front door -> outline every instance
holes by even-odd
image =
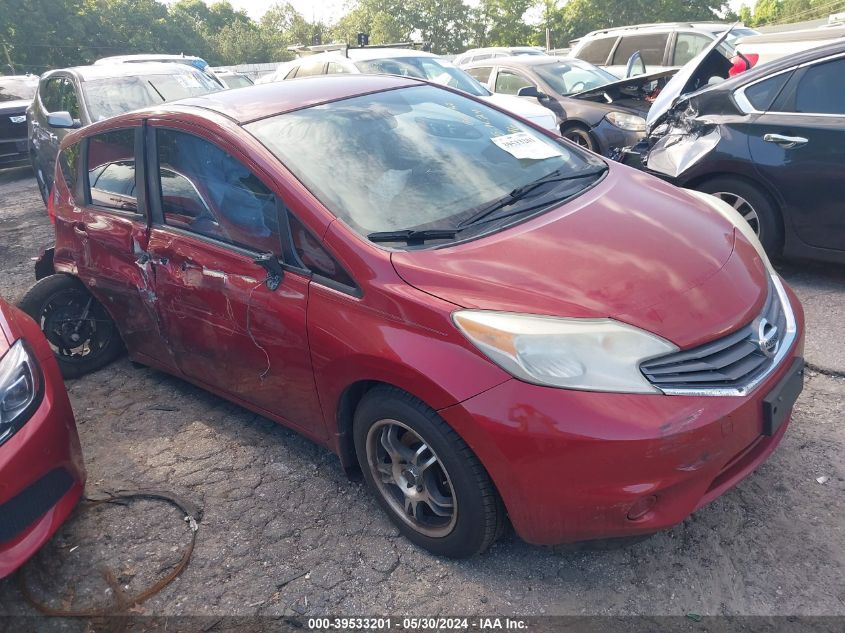
[[[96,298],[104,305],[120,328],[122,337],[131,357],[147,362],[154,361],[167,369],[173,365],[163,340],[156,308],[151,266],[145,254],[149,233],[144,188],[137,186],[143,176],[136,172],[135,166],[142,155],[142,126],[138,125],[91,135],[82,150],[84,195],[79,216],[72,227],[79,250],[76,256],[79,276]]]
[[[756,119],[749,143],[751,156],[759,172],[782,196],[788,221],[792,221],[795,232],[802,241],[814,247],[845,250],[845,180],[842,176],[845,159],[845,83],[841,80],[845,74],[845,55],[837,59],[815,62],[794,72],[771,108]]]
[[[264,255],[278,263],[282,248],[279,213],[280,200],[244,157],[227,152],[190,125],[160,121],[151,126],[149,139],[155,148],[155,160],[151,160],[151,194],[157,208],[148,251],[155,268],[157,297],[169,345],[180,370],[189,378],[321,438],[326,438],[315,387],[306,330],[306,314],[310,277],[287,270],[279,280],[254,260]]]

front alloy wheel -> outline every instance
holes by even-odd
[[[461,437],[432,409],[406,392],[387,385],[380,385],[367,392],[355,410],[352,429],[356,455],[366,481],[383,510],[406,538],[437,555],[459,558],[474,556],[488,548],[502,532],[505,524],[504,506],[485,468]]]
[[[447,472],[435,453],[411,428],[396,420],[380,420],[371,426],[367,436],[367,460],[374,481],[380,492],[391,506],[396,514],[417,531],[431,537],[441,537],[451,533],[457,518],[457,507],[454,490]]]
[[[734,208],[748,223],[757,236],[760,237],[760,221],[757,213],[753,206],[746,199],[739,195],[734,193],[720,191],[712,194]]]

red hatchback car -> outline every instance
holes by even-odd
[[[54,353],[36,324],[24,313],[0,299],[0,578],[10,575],[36,552],[54,533],[67,517],[81,496],[85,479],[83,460],[73,414]]]
[[[338,76],[290,81],[224,92],[116,117],[68,135],[58,161],[53,202],[57,237],[51,273],[26,298],[27,309],[41,322],[69,376],[109,362],[125,344],[132,359],[188,380],[286,425],[335,451],[345,467],[359,466],[383,508],[409,539],[440,555],[470,556],[486,549],[509,518],[521,538],[536,544],[644,534],[672,526],[746,476],[768,457],[784,433],[802,383],[802,307],[771,266],[750,228],[729,206],[704,194],[682,191],[645,174],[608,162],[465,94],[404,77]],[[49,258],[38,265],[42,275],[51,272]]]

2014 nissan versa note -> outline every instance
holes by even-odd
[[[537,544],[646,534],[674,525],[733,486],[767,458],[783,436],[802,383],[802,310],[794,295],[773,269],[750,228],[732,209],[713,197],[683,190],[599,157],[470,96],[412,79],[386,76],[314,77],[219,93],[122,115],[70,134],[63,143],[51,202],[56,228],[56,247],[36,266],[42,277],[22,302],[50,338],[65,374],[72,377],[101,366],[127,347],[130,358],[191,381],[304,434],[338,453],[343,467],[359,466],[383,508],[407,538],[439,555],[470,556],[492,544],[508,518],[523,539]]]

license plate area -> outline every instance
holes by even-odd
[[[773,435],[785,420],[803,389],[804,369],[804,358],[797,358],[793,362],[785,377],[767,394],[763,401],[763,435],[768,436]]]

